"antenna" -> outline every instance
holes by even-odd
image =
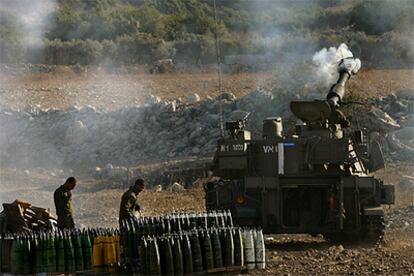
[[[217,64],[217,69],[219,85],[219,94],[223,93],[222,77],[221,64],[221,57],[220,51],[218,33],[217,35],[218,25],[217,13],[216,4],[216,0],[213,0],[214,6],[214,13],[215,25],[216,27],[214,31],[215,45]],[[220,137],[224,137],[224,119],[222,102],[221,99],[219,104],[220,120]]]

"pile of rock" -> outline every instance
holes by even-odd
[[[214,152],[219,135],[220,111],[222,109],[225,120],[233,120],[243,118],[248,112],[252,112],[247,125],[255,137],[259,137],[262,120],[269,116],[282,116],[286,124],[293,122],[288,103],[293,99],[315,99],[316,95],[299,95],[284,93],[275,95],[262,89],[258,89],[239,99],[230,93],[224,93],[215,99],[208,97],[201,100],[197,94],[190,95],[187,99],[162,100],[155,96],[149,96],[142,106],[127,107],[114,111],[103,110],[88,106],[80,108],[75,106],[66,110],[47,109],[43,110],[36,107],[31,107],[24,110],[0,110],[0,158],[1,162],[39,167],[50,166],[82,167],[103,166],[109,163],[115,166],[136,164],[147,160],[162,160],[193,155],[202,156],[210,155]],[[402,92],[387,97],[375,100],[372,112],[366,116],[372,119],[363,121],[363,125],[376,132],[371,136],[380,139],[386,152],[393,154],[399,158],[412,158],[413,146],[413,103],[412,93]]]
[[[391,212],[387,213],[386,218],[386,225],[388,229],[397,229],[403,228],[403,229],[411,227],[413,230],[414,228],[414,206],[408,206],[410,207],[401,208],[392,210]]]
[[[189,101],[177,100],[164,101],[154,96],[149,96],[143,106],[126,107],[116,111],[99,110],[90,106],[79,108],[75,106],[66,110],[47,109],[43,110],[36,107],[31,107],[24,110],[0,110],[0,160],[12,164],[19,164],[39,166],[58,165],[83,166],[104,165],[110,163],[116,165],[135,164],[141,161],[152,159],[159,160],[183,156],[211,154],[215,149],[217,139],[219,135],[219,120],[220,104],[222,105],[225,118],[247,111],[262,110],[255,116],[261,116],[265,109],[263,105],[271,106],[272,95],[262,91],[256,91],[243,98],[238,99],[232,94],[224,94],[216,100],[208,97],[201,101],[199,95],[190,95]]]
[[[280,238],[276,238],[270,243],[267,239],[266,246],[271,249],[266,253],[267,261],[266,274],[287,275],[323,275],[327,274],[338,275],[362,275],[393,274],[409,275],[413,272],[412,265],[412,254],[407,253],[412,251],[412,237],[401,239],[397,242],[398,249],[390,248],[383,244],[378,244],[374,246],[338,245],[334,245],[327,243],[319,238],[313,238],[300,235],[293,238],[289,241],[281,241]],[[404,249],[402,250],[401,244],[406,244]],[[386,238],[388,240],[388,232]]]
[[[374,105],[371,109],[370,115],[371,119],[367,124],[372,133],[371,134],[371,138],[378,139],[384,151],[394,159],[405,160],[412,160],[414,157],[414,91],[410,90],[404,90],[370,101]]]

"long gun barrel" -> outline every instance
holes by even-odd
[[[332,86],[327,96],[327,100],[329,104],[332,109],[339,107],[340,103],[341,103],[345,93],[345,86],[347,81],[350,77],[358,72],[361,66],[361,63],[359,59],[349,58],[342,59],[338,67],[339,79],[338,77],[337,83]]]

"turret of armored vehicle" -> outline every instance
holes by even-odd
[[[293,135],[285,136],[281,117],[266,118],[263,122],[262,138],[253,140],[250,132],[246,129],[246,118],[226,123],[227,135],[219,139],[212,167],[213,174],[220,180],[207,183],[205,187],[207,209],[230,209],[236,222],[241,225],[262,227],[265,233],[297,233],[322,234],[331,240],[348,236],[363,240],[376,241],[382,237],[384,228],[384,213],[382,205],[394,204],[394,188],[373,177],[371,173],[385,166],[380,146],[376,143],[368,143],[364,130],[351,130],[349,121],[339,108],[343,105],[346,81],[360,69],[360,60],[346,57],[338,65],[339,80],[330,88],[326,100],[304,101],[294,101],[290,103],[291,112],[301,121],[296,126]]]

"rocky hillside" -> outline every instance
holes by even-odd
[[[321,97],[313,92],[301,95],[289,93],[280,93],[276,95],[260,89],[238,98],[231,93],[225,93],[215,98],[207,97],[201,100],[198,94],[189,95],[186,99],[164,100],[156,96],[148,96],[142,106],[120,108],[113,112],[88,106],[80,108],[72,107],[64,110],[52,109],[27,108],[23,110],[12,110],[2,109],[0,113],[0,123],[2,130],[0,136],[0,159],[8,165],[67,167],[72,168],[111,164],[118,165],[134,165],[147,160],[158,160],[195,155],[207,156],[213,153],[219,136],[220,108],[222,108],[225,120],[239,119],[252,112],[248,125],[255,137],[260,137],[261,121],[268,116],[280,116],[284,118],[286,134],[295,121],[289,110],[289,101],[295,99],[313,99]],[[370,100],[364,108],[346,111],[352,118],[354,125],[367,128],[371,138],[379,141],[390,160],[411,160],[414,156],[414,130],[412,126],[414,121],[413,107],[414,91],[399,91],[388,96]]]

